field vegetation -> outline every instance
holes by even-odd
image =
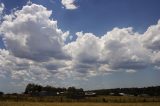
[[[34,102],[36,103],[30,102],[0,102],[0,106],[160,106],[160,103],[156,102],[152,103],[48,103]]]
[[[68,98],[64,96],[51,96],[39,97],[35,97],[19,96],[7,96],[5,97],[1,97],[0,100],[1,101],[5,102],[9,101],[14,102],[61,102],[59,103],[64,102],[86,102],[107,103],[134,103],[151,102],[160,102],[160,97],[143,97],[127,96],[99,96],[91,97],[79,98],[81,99],[77,98],[77,99]]]
[[[46,86],[44,87],[40,85],[32,84],[28,84],[24,92],[19,94],[15,93],[9,94],[5,94],[2,92],[0,92],[0,106],[160,106],[160,86],[143,88],[125,88],[107,89],[93,90],[89,91],[85,91],[81,88],[70,87],[68,88],[57,88],[50,86]]]

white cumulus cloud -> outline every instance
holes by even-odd
[[[16,10],[10,14],[4,16],[4,20],[1,24],[0,29],[0,33],[6,48],[6,50],[4,49],[0,49],[0,73],[3,78],[8,77],[8,78],[13,80],[13,82],[15,81],[23,83],[32,82],[37,82],[37,83],[45,81],[45,82],[53,80],[53,78],[63,79],[65,77],[63,76],[68,76],[66,71],[68,66],[66,65],[70,58],[67,54],[63,49],[65,43],[64,43],[69,34],[69,32],[62,32],[62,30],[57,27],[57,22],[50,18],[52,11],[47,10],[47,8],[46,8],[41,5],[34,4],[30,4],[25,6],[20,10]]]
[[[5,7],[3,3],[0,3],[0,14],[2,14]]]
[[[18,10],[13,13],[14,14],[7,15],[3,18],[5,19],[2,24],[0,30],[4,38],[5,45],[10,52],[14,55],[18,57],[32,59],[39,61],[44,61],[49,59],[50,57],[58,59],[63,58],[68,58],[67,56],[62,49],[64,45],[64,41],[68,35],[69,33],[70,32],[63,33],[57,26],[57,21],[53,21],[50,17],[52,13],[53,12],[46,9],[46,8],[40,5],[32,4],[31,6],[27,5],[22,8],[22,10]]]
[[[91,33],[87,33],[77,32],[77,40],[70,43],[65,46],[66,51],[71,55],[72,59],[72,70],[73,70],[83,75],[91,76],[93,75],[97,75],[103,73],[109,73],[113,71],[125,70],[126,72],[130,72],[126,70],[142,70],[148,67],[152,64],[151,57],[152,53],[146,48],[143,45],[140,37],[141,35],[132,31],[132,28],[121,28],[123,29],[118,28],[114,28],[113,30],[108,32],[104,35],[100,37],[98,37],[95,35]]]
[[[136,72],[139,70],[144,70],[147,68],[159,70],[160,64],[160,21],[155,25],[150,26],[144,34],[140,34],[136,32],[134,32],[132,27],[126,28],[114,28],[110,31],[100,37],[90,32],[91,33],[76,32],[77,38],[73,41],[66,44],[66,39],[70,37],[69,32],[70,31],[64,32],[57,26],[57,22],[50,18],[53,12],[48,10],[44,6],[31,3],[25,6],[20,10],[16,10],[12,13],[4,16],[0,26],[0,34],[3,39],[4,44],[6,49],[0,49],[0,78],[8,77],[8,78],[18,82],[25,83],[33,81],[39,83],[46,83],[54,80],[53,79],[78,78],[85,78],[102,74],[111,73],[117,71],[122,71],[130,73]],[[71,5],[73,5],[74,0],[72,1]]]
[[[122,69],[143,69],[148,66],[149,63],[150,65],[150,52],[144,47],[143,46],[140,40],[140,36],[138,33],[134,33],[132,30],[132,28],[125,28],[121,29],[117,28],[114,28],[113,30],[109,32],[105,35],[102,38],[104,46],[102,52],[101,58],[103,62],[109,64],[109,66],[113,69],[117,70]]]
[[[72,10],[77,9],[77,6],[74,4],[75,0],[61,0],[62,5],[67,9]]]

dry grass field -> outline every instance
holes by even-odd
[[[160,106],[160,97],[141,97],[119,96],[101,96],[91,97],[87,97],[84,99],[78,99],[80,100],[72,99],[68,99],[64,97],[63,97],[61,101],[60,100],[61,97],[27,97],[21,98],[23,97],[11,97],[13,96],[4,98],[6,97],[0,99],[0,106]]]
[[[0,106],[160,106],[160,102],[148,103],[46,103],[34,102],[36,103],[32,102],[0,102]]]
[[[73,102],[77,103],[78,102],[82,103],[87,102],[92,103],[90,102],[97,103],[143,103],[147,102],[147,103],[149,102],[154,103],[159,102],[160,104],[160,97],[146,97],[130,96],[101,96],[91,97],[87,97],[80,99],[70,99],[63,96],[59,96],[43,97],[29,97],[17,96],[19,97],[15,96],[5,96],[7,97],[2,97],[0,98],[0,102],[8,102],[6,101],[11,102],[33,102],[40,103],[38,102],[42,103],[43,102],[47,103],[48,101],[48,103],[55,102],[53,103],[58,102],[58,103],[62,102],[64,103],[66,102],[70,102],[74,103]]]

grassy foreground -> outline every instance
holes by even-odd
[[[37,102],[39,103],[29,102],[0,102],[0,106],[160,106],[160,102],[157,102],[151,103],[152,102],[148,103],[43,103]]]

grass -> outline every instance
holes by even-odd
[[[16,102],[92,102],[96,103],[94,102],[102,103],[106,102],[107,103],[135,103],[150,102],[160,102],[160,97],[138,97],[132,96],[134,97],[128,96],[104,96],[88,97],[80,99],[70,99],[63,96],[59,96],[47,97],[28,97],[18,96],[20,97],[13,96],[9,96],[7,97],[2,97],[1,96],[0,101],[4,101],[5,103],[5,101]]]
[[[151,103],[153,102],[147,103],[48,103],[34,102],[0,102],[0,106],[160,106],[160,102],[155,102]]]

